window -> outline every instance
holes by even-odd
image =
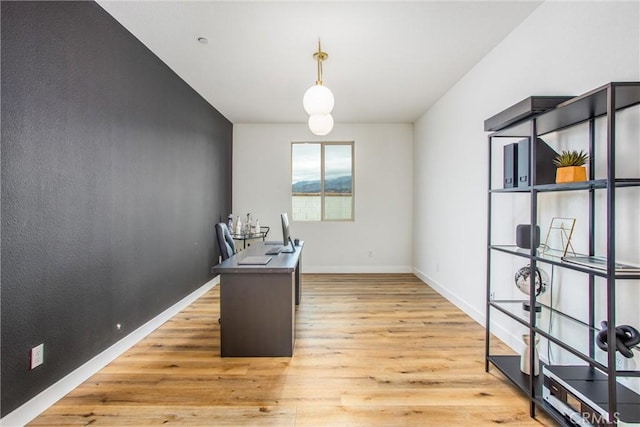
[[[299,143],[292,143],[292,219],[296,221],[314,221],[353,220],[354,202],[353,184],[354,148],[354,142],[341,142]]]

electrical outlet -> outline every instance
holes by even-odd
[[[42,364],[43,364],[44,360],[44,343],[42,343],[37,346],[31,349],[30,356],[30,369],[33,369]]]
[[[489,298],[490,300],[494,300],[495,298],[495,292],[491,291],[490,294]]]

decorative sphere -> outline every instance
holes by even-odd
[[[516,286],[520,291],[529,296],[530,274],[530,266],[527,265],[517,270],[514,277]],[[535,285],[535,295],[538,296],[545,292],[549,285],[549,276],[545,271],[537,267],[536,266]]]
[[[326,135],[332,130],[334,123],[333,119],[331,114],[325,114],[323,115],[311,115],[308,121],[308,125],[310,129],[315,135],[319,135],[321,136]]]
[[[330,113],[334,107],[334,97],[331,91],[326,87],[322,85],[314,85],[306,91],[303,97],[303,105],[306,112],[310,115],[325,115]]]

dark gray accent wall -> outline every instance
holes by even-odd
[[[214,224],[231,212],[232,124],[202,98],[95,2],[41,2],[1,1],[1,411],[2,417],[211,279],[210,267],[217,263],[218,251],[214,243]],[[45,364],[29,371],[29,349],[43,342],[45,346]]]

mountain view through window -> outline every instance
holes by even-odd
[[[332,142],[322,143],[292,143],[292,219],[298,221],[343,220],[353,220],[353,142],[340,143]]]

